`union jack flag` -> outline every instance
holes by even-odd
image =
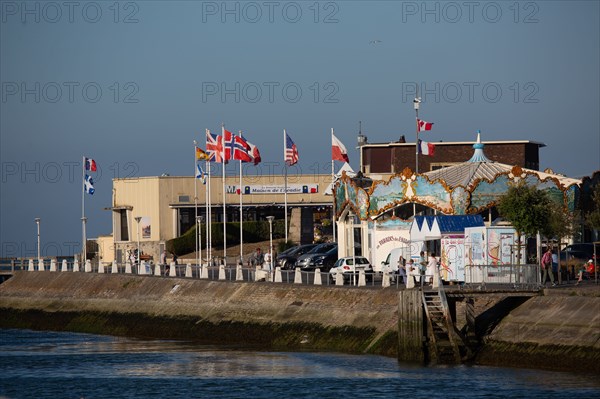
[[[288,165],[289,166],[293,165],[298,162],[298,151],[296,146],[290,137],[290,136],[285,133],[285,149],[284,160]]]
[[[208,161],[213,162],[222,163],[223,161],[222,136],[212,135],[208,129],[206,131],[206,152],[208,156]]]

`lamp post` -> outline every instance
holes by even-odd
[[[140,261],[140,222],[142,218],[142,217],[137,216],[139,217],[135,217],[135,221],[137,222],[137,261],[138,267],[139,269]]]
[[[203,220],[203,216],[196,216],[197,225],[197,229],[198,235],[197,234],[198,244],[197,261],[199,266],[201,266],[202,255],[201,246],[202,241],[201,240],[201,224]]]
[[[41,219],[38,217],[34,219],[36,224],[37,224],[37,255],[38,261],[41,257],[40,236],[40,223]]]
[[[269,223],[270,246],[270,261],[269,268],[270,272],[272,270],[273,260],[273,250],[272,231],[272,225],[274,218],[274,216],[268,216],[266,217]]]

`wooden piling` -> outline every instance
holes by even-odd
[[[398,359],[404,361],[425,363],[425,354],[423,344],[423,309],[421,293],[414,288],[413,290],[403,290],[399,291],[398,325],[398,338],[399,342],[398,349]]]

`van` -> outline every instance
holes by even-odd
[[[400,257],[403,253],[404,248],[395,248],[387,255],[386,260],[381,262],[381,267],[380,271],[382,272],[386,271],[391,274],[396,274],[398,271],[398,261]]]

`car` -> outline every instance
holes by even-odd
[[[309,251],[304,254],[299,256],[295,264],[295,267],[299,267],[305,271],[310,270],[314,270],[314,263],[312,259],[319,255],[327,252],[333,248],[337,248],[337,243],[323,243],[316,246]]]
[[[307,257],[308,254],[303,255],[297,262],[297,265],[301,263],[301,271],[314,271],[317,267],[323,272],[328,272],[337,260],[338,258],[338,249],[336,244],[325,253],[317,253],[311,254]]]
[[[573,264],[578,265],[586,262],[591,259],[594,259],[594,243],[578,243],[566,246],[560,253],[560,260],[561,264],[566,264],[571,265]],[[600,248],[596,249],[600,250]]]
[[[331,282],[335,282],[337,273],[341,273],[344,279],[344,283],[348,282],[355,285],[358,281],[359,273],[363,269],[367,281],[372,281],[374,272],[373,268],[368,259],[362,256],[355,256],[353,257],[345,257],[338,259],[330,270],[329,274]]]
[[[276,266],[280,267],[283,270],[289,269],[293,269],[296,261],[298,257],[304,254],[309,251],[313,248],[317,246],[317,244],[307,244],[303,245],[297,246],[291,250],[284,253],[279,254],[276,259]]]

